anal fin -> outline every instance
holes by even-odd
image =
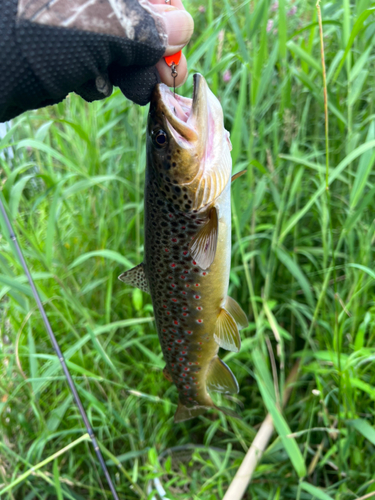
[[[140,262],[140,264],[129,270],[121,274],[118,278],[120,280],[127,284],[132,285],[130,286],[136,287],[147,293],[150,293],[145,273],[144,264]]]
[[[222,309],[219,315],[215,325],[214,334],[214,338],[217,344],[221,347],[227,350],[234,352],[239,352],[241,345],[241,340],[236,322],[230,313],[226,309]]]
[[[246,315],[238,303],[232,298],[228,296],[227,295],[226,301],[224,307],[230,314],[233,318],[237,324],[239,330],[240,330],[247,327],[248,325],[248,320]]]
[[[208,391],[214,391],[224,393],[239,393],[239,388],[238,383],[235,377],[229,367],[216,355],[212,360],[209,366],[207,374],[206,385]]]
[[[210,267],[215,257],[218,237],[218,217],[216,208],[214,206],[210,211],[208,220],[201,228],[190,244],[190,253],[200,268],[204,270]]]

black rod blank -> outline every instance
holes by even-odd
[[[80,398],[57,341],[48,319],[43,305],[40,299],[39,295],[17,239],[1,198],[0,196],[0,209],[6,225],[9,231],[10,237],[14,244],[17,254],[28,280],[42,317],[44,323],[54,349],[60,362],[68,383],[70,389],[72,393],[90,438],[101,467],[106,477],[109,486],[115,500],[119,500],[115,487],[110,476],[101,452],[92,429]]]

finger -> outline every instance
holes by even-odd
[[[170,87],[174,87],[174,79],[171,74],[171,69],[165,62],[164,57],[155,65],[159,73],[161,81]],[[188,74],[187,66],[187,62],[185,57],[182,53],[181,59],[177,67],[178,76],[176,78],[176,87],[180,86],[186,81]]]
[[[186,10],[182,10],[175,7],[171,7],[166,4],[155,4],[154,8],[162,13],[168,39],[168,44],[164,55],[170,55],[175,53],[182,49],[189,41],[194,31],[194,21],[191,15]]]

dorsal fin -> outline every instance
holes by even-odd
[[[130,286],[136,287],[147,293],[150,293],[146,277],[143,263],[140,264],[129,270],[121,274],[121,275],[117,278],[127,284],[132,285]]]
[[[232,183],[238,178],[244,174],[246,173],[246,169],[243,170],[235,174],[231,177],[231,181]]]
[[[206,384],[207,390],[219,392],[224,393],[239,393],[239,387],[237,381],[235,377],[227,365],[216,355],[212,360],[209,366],[207,374]]]
[[[239,330],[240,330],[247,327],[248,325],[248,320],[246,315],[238,303],[232,298],[228,296],[227,295],[226,301],[224,307],[230,314],[236,322]]]
[[[222,309],[219,315],[215,325],[214,334],[214,338],[218,345],[223,348],[230,351],[236,352],[240,351],[241,341],[237,325],[231,314],[224,309]]]
[[[190,244],[190,253],[193,258],[201,269],[205,270],[209,268],[215,258],[218,235],[218,218],[216,209],[214,206],[210,211],[208,220],[201,228]]]

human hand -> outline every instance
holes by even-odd
[[[141,105],[148,104],[154,86],[160,80],[169,85],[173,85],[171,70],[163,60],[163,56],[176,53],[190,40],[194,26],[193,19],[185,10],[181,0],[171,0],[172,6],[164,0],[53,0],[3,0],[0,18],[0,66],[2,70],[0,81],[2,92],[0,96],[0,121],[9,119],[28,109],[33,109],[62,101],[70,91],[74,91],[90,102],[111,95],[113,85],[117,85],[128,98]],[[186,60],[183,55],[178,67],[177,86],[183,83],[187,76]]]

